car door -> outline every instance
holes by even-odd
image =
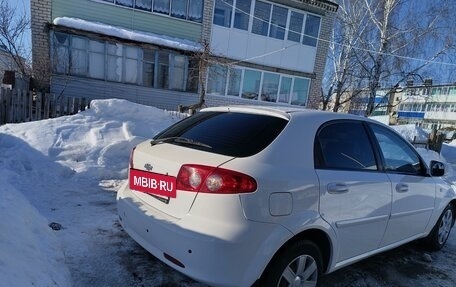
[[[410,239],[423,233],[429,221],[434,208],[436,187],[434,179],[427,175],[426,168],[420,157],[414,148],[404,139],[399,135],[387,128],[376,124],[370,124],[372,130],[378,142],[379,147],[384,164],[384,168],[392,183],[392,208],[389,223],[383,240],[381,246],[386,246],[404,240]]]
[[[337,234],[336,261],[340,262],[376,249],[379,245],[386,229],[391,207],[391,184],[387,175],[380,171],[378,163],[379,157],[375,155],[372,145],[372,139],[368,135],[367,128],[362,121],[336,121],[330,122],[321,127],[316,135],[315,148],[315,165],[320,187],[320,215],[330,224]]]

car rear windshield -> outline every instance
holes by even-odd
[[[284,128],[288,121],[282,118],[266,115],[229,112],[200,112],[173,125],[159,134],[154,138],[155,142],[161,139],[180,137],[191,141],[165,141],[168,143],[186,146],[192,148],[235,157],[247,157],[258,153],[270,144]]]

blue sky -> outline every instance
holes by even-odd
[[[7,0],[11,8],[17,9],[19,15],[25,12],[30,18],[30,0]],[[27,53],[30,53],[31,49],[31,40],[30,31],[29,29],[23,39],[25,47],[27,51]]]

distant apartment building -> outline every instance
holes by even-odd
[[[323,0],[277,0],[271,1],[249,0],[31,0],[32,39],[34,64],[49,67],[49,90],[54,93],[93,98],[123,98],[136,102],[174,110],[179,105],[189,105],[198,102],[201,81],[205,83],[206,101],[207,106],[230,104],[260,104],[318,107],[320,89],[334,17],[338,7],[334,2]],[[201,54],[205,47],[210,57],[208,67],[202,68],[200,64]]]
[[[392,106],[388,103],[392,103],[394,96],[389,89],[380,89],[376,91],[376,96],[374,100],[374,106],[375,108],[373,114],[370,116],[379,116],[388,115],[392,110]],[[364,116],[367,109],[369,96],[370,91],[364,90],[356,94],[350,102],[346,107],[348,107],[348,113],[353,114]]]
[[[452,84],[433,85],[431,80],[427,80],[424,84],[414,86],[410,80],[406,86],[395,89],[387,88],[382,88],[377,91],[375,101],[375,109],[372,116],[389,116],[389,124],[416,124],[423,128],[428,129],[456,128],[456,83]],[[366,90],[362,91],[347,104],[342,107],[340,111],[363,116],[367,107],[369,92]],[[351,96],[349,92],[345,97]]]
[[[412,123],[417,124],[424,128],[429,129],[456,128],[456,84],[434,85],[430,84],[413,86],[409,85],[395,94],[396,101],[400,104],[396,107],[398,125]]]

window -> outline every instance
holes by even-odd
[[[271,10],[271,4],[259,1],[255,2],[254,16],[252,29],[252,33],[258,34],[260,35],[267,36],[268,34],[269,23]]]
[[[260,71],[248,70],[246,69],[244,72],[242,95],[243,98],[252,99],[258,99],[259,89],[260,87],[261,73]]]
[[[171,56],[167,53],[161,52],[158,55],[157,78],[157,82],[155,87],[158,88],[168,89],[169,85],[169,56]]]
[[[304,14],[293,11],[291,11],[288,35],[288,40],[296,42],[301,42],[301,36],[304,18]]]
[[[136,0],[135,3],[135,8],[146,11],[151,11],[152,9],[152,0]]]
[[[117,5],[125,6],[126,7],[133,7],[133,4],[134,0],[117,0],[115,1]]]
[[[290,77],[288,77],[282,76],[281,81],[279,95],[278,101],[282,103],[289,103],[290,99],[290,95],[292,82],[292,78]]]
[[[188,20],[198,22],[202,22],[203,4],[203,0],[189,0],[188,11]]]
[[[54,46],[53,57],[52,61],[54,69],[57,73],[68,74],[69,72],[69,42],[70,37],[66,34],[56,32],[54,35]]]
[[[231,25],[232,10],[233,0],[216,0],[215,5],[213,23],[217,25],[226,27],[230,27]]]
[[[280,75],[278,74],[268,73],[264,73],[263,77],[262,88],[261,96],[261,100],[266,101],[272,102],[276,102],[277,100],[277,96],[278,92]]]
[[[187,85],[186,90],[190,92],[198,92],[199,80],[199,64],[198,60],[194,58],[193,58],[188,59],[187,80],[186,78]]]
[[[119,44],[116,44],[110,43],[108,44],[107,45],[107,80],[120,82],[122,79],[122,67],[123,45]]]
[[[370,125],[379,144],[384,161],[386,171],[411,174],[422,175],[424,172],[424,168],[418,155],[403,138],[391,131],[375,124]]]
[[[224,66],[218,65],[214,65],[209,68],[208,75],[207,93],[210,94],[221,95],[225,95],[226,82],[227,76],[227,68]]]
[[[85,76],[87,73],[88,66],[87,43],[87,39],[80,37],[72,37],[71,46],[70,73],[74,75],[81,75]]]
[[[157,13],[165,14],[169,15],[170,7],[170,0],[154,0],[154,2],[153,11]]]
[[[251,0],[237,0],[236,3],[236,7],[234,15],[234,28],[240,29],[243,30],[248,30],[250,14],[251,4]]]
[[[300,78],[295,78],[293,86],[293,90],[291,100],[291,104],[296,105],[304,106],[306,105],[309,87],[309,81],[308,79]]]
[[[97,41],[93,40],[89,40],[89,77],[99,79],[104,79],[105,77],[105,47],[104,42]]]
[[[305,106],[308,96],[310,80],[309,79],[290,76],[283,74],[274,73],[263,71],[244,68],[232,68],[228,69],[221,65],[213,65],[208,69],[207,78],[207,94],[241,97],[245,99],[285,103],[295,105]]]
[[[185,81],[187,57],[180,55],[172,55],[171,57],[172,61],[172,65],[171,72],[169,79],[169,89],[174,90],[178,90],[182,91],[185,90]]]
[[[143,53],[143,85],[149,87],[153,87],[155,82],[154,78],[155,72],[155,50],[144,50]]]
[[[331,123],[323,127],[317,134],[314,151],[315,155],[315,168],[354,170],[378,170],[372,146],[370,142],[366,131],[362,122],[349,121],[347,122],[339,122]]]
[[[185,19],[187,14],[187,0],[172,0],[171,3],[171,16],[174,17],[182,19]]]
[[[240,92],[241,81],[242,75],[242,69],[232,68],[229,71],[228,83],[227,94],[229,96],[239,96]]]
[[[138,79],[138,66],[139,50],[137,47],[129,46],[125,46],[125,72],[124,81],[128,83],[137,83]]]
[[[317,16],[311,15],[307,15],[306,19],[306,23],[304,31],[303,44],[315,47],[317,46],[318,36],[319,36],[320,22],[321,18]]]
[[[200,112],[168,128],[156,136],[154,139],[173,137],[183,137],[209,145],[210,149],[196,145],[186,146],[189,148],[198,149],[202,149],[206,151],[225,155],[233,157],[244,157],[251,156],[259,152],[268,146],[278,135],[286,125],[288,121],[282,118],[264,115],[251,114],[232,112]],[[180,144],[175,142],[168,142],[171,144]]]
[[[285,36],[285,30],[287,21],[288,9],[287,9],[283,7],[274,5],[273,7],[271,21],[270,25],[269,34],[270,37],[278,39],[283,40]]]
[[[196,92],[198,88],[198,63],[194,61],[189,70],[189,61],[187,56],[174,53],[164,50],[158,51],[154,49],[143,49],[136,46],[91,39],[84,37],[55,32],[52,41],[54,48],[52,56],[53,66],[56,73],[73,75],[108,81],[136,84],[157,88]]]

